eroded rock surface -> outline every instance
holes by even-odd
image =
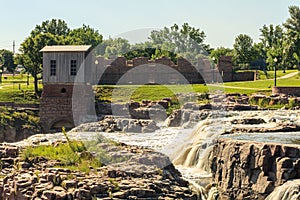
[[[214,158],[212,164],[212,169],[214,177],[214,181],[218,183],[218,187],[221,197],[225,199],[264,199],[277,187],[292,179],[300,179],[300,147],[296,145],[287,145],[267,143],[259,143],[251,141],[241,141],[229,139],[218,139],[213,151]]]
[[[106,163],[107,165],[91,170],[89,174],[62,168],[59,168],[60,162],[42,157],[37,157],[31,160],[24,160],[19,157],[20,147],[1,144],[0,147],[1,166],[0,191],[0,199],[20,200],[39,199],[45,200],[76,199],[80,199],[91,200],[95,198],[104,199],[196,199],[197,195],[191,190],[187,181],[182,178],[180,173],[175,168],[168,158],[164,155],[142,147],[130,146],[123,144],[115,146],[110,143],[102,143],[101,147],[107,149],[109,155],[114,156],[115,160],[126,155],[126,159],[119,162],[110,163]]]
[[[156,124],[156,122],[152,120],[132,119],[118,117],[110,116],[105,116],[104,119],[98,122],[94,122],[85,124],[83,124],[73,129],[72,128],[72,132],[77,132],[81,131],[86,132],[130,132],[136,133],[147,132],[154,132],[154,131],[159,129],[159,128]]]

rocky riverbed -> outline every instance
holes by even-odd
[[[21,150],[27,146],[48,145],[54,145],[67,142],[63,133],[47,134],[38,134],[14,144],[0,144],[1,167],[0,182],[1,199],[117,199],[218,199],[253,199],[276,198],[281,195],[287,199],[293,196],[282,192],[281,186],[289,191],[300,191],[295,187],[291,188],[290,181],[296,181],[300,178],[299,167],[299,161],[300,121],[300,110],[260,110],[247,104],[248,99],[243,95],[238,98],[227,96],[239,104],[226,104],[226,108],[222,107],[222,103],[197,105],[193,103],[187,103],[180,109],[175,111],[164,121],[158,117],[148,116],[149,112],[144,112],[148,115],[140,119],[134,119],[123,116],[102,116],[100,121],[81,125],[68,132],[68,138],[87,142],[96,140],[99,135],[117,142],[119,145],[103,143],[96,147],[106,149],[107,155],[118,162],[104,161],[104,166],[91,170],[89,174],[59,167],[59,162],[42,157],[30,160],[24,160],[20,155]],[[146,107],[133,103],[129,105],[137,111],[129,113],[135,115],[154,103],[148,103]],[[162,105],[167,106],[167,100],[156,104],[159,110]],[[96,152],[90,151],[91,155],[97,156]],[[292,152],[289,146],[294,144]],[[248,111],[234,111],[239,109]]]
[[[175,169],[169,158],[162,154],[149,149],[134,146],[122,145],[115,146],[110,143],[101,143],[100,145],[110,150],[108,154],[114,157],[127,158],[126,161],[110,163],[96,169],[91,170],[88,174],[78,171],[63,168],[59,168],[60,162],[56,160],[49,160],[43,157],[37,157],[31,160],[24,160],[20,155],[22,147],[4,144],[0,145],[1,159],[0,199],[14,199],[18,200],[27,199],[90,199],[197,199],[197,193],[191,189],[188,182],[182,178],[180,172]],[[52,144],[57,146],[57,143]]]

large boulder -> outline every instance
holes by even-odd
[[[264,199],[277,187],[292,179],[300,179],[300,147],[296,145],[287,145],[267,143],[261,143],[250,141],[241,141],[230,139],[218,139],[213,150],[213,156],[212,169],[214,180],[218,184],[218,188],[222,199]]]

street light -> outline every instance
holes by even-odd
[[[0,68],[0,85],[2,82],[2,74],[3,72]]]
[[[276,69],[277,59],[275,56],[274,60],[274,64],[275,62],[274,67],[274,86],[276,87],[277,86],[276,81]]]
[[[215,66],[214,68],[216,58],[214,57],[212,57],[212,83],[214,83],[214,72]]]

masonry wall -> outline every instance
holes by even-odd
[[[221,56],[219,59],[218,64],[218,68],[219,72],[221,75],[223,82],[229,82],[233,81],[233,72],[232,61],[232,57],[230,56]]]
[[[102,84],[143,84],[148,83],[171,84],[177,84],[188,83],[192,84],[203,83],[225,82],[238,81],[251,81],[255,80],[255,72],[245,72],[233,73],[232,58],[229,56],[220,56],[217,66],[213,66],[209,60],[205,59],[198,59],[198,63],[194,66],[187,60],[183,58],[178,58],[176,65],[168,57],[164,57],[154,60],[149,60],[146,58],[142,57],[131,60],[127,60],[123,57],[119,57],[114,60],[105,59],[101,57],[96,58],[98,64],[94,68],[96,69],[95,82]]]
[[[73,128],[80,121],[82,117],[86,116],[90,111],[90,106],[92,106],[94,102],[91,98],[90,94],[92,91],[91,85],[81,84],[75,84],[77,85],[69,84],[45,84],[43,89],[43,93],[40,102],[40,118],[41,124],[44,132],[56,131],[60,131],[62,127],[69,129]],[[72,95],[75,89],[76,95]]]
[[[272,89],[272,93],[275,94],[283,94],[287,95],[296,96],[300,97],[300,87],[288,87],[276,86],[278,87],[273,87]]]
[[[170,58],[164,57],[154,60],[149,60],[146,58],[142,57],[131,60],[127,60],[123,57],[119,57],[115,59],[105,59],[102,57],[96,57],[95,61],[94,83],[103,84],[142,84],[149,83],[170,84],[191,83],[189,84],[232,81],[233,75],[231,57],[220,58],[219,65],[213,68],[209,60],[199,59],[197,64],[194,66],[187,60],[183,58],[178,58],[177,64],[173,63]]]
[[[255,76],[255,72],[240,72],[236,73],[233,73],[232,80],[233,81],[254,81],[256,79]]]

